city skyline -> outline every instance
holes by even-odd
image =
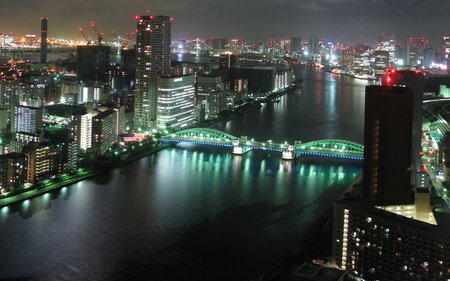
[[[445,28],[450,22],[445,16],[450,8],[449,4],[443,5],[436,0],[418,1],[396,1],[392,4],[382,0],[363,1],[355,0],[336,0],[304,1],[286,0],[253,2],[240,0],[227,1],[219,0],[215,1],[203,0],[194,2],[188,1],[178,2],[174,0],[164,1],[159,0],[149,3],[133,0],[125,5],[116,0],[79,1],[75,3],[62,3],[54,0],[28,1],[19,8],[16,3],[3,3],[3,7],[10,12],[3,16],[0,22],[0,33],[39,34],[39,17],[49,17],[49,37],[64,37],[83,38],[78,32],[79,26],[95,35],[89,28],[90,21],[94,19],[99,30],[105,33],[105,40],[112,40],[112,30],[121,35],[135,30],[135,16],[144,14],[148,11],[155,15],[161,14],[173,16],[177,23],[174,29],[172,38],[221,36],[226,37],[243,37],[253,40],[272,37],[306,36],[314,34],[337,41],[342,41],[375,43],[377,34],[383,31],[394,34],[402,41],[408,37],[424,35],[430,38],[436,48],[440,45],[442,35],[449,33]],[[20,22],[16,19],[19,12],[21,16]]]

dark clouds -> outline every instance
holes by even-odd
[[[448,1],[432,0],[259,0],[156,0],[152,1],[132,0],[1,0],[0,32],[29,33],[39,33],[39,17],[44,16],[49,17],[49,36],[81,37],[76,32],[80,26],[88,30],[90,19],[95,19],[98,27],[108,36],[113,29],[120,33],[130,32],[135,28],[134,15],[144,13],[149,9],[154,14],[167,14],[175,17],[173,37],[208,37],[214,35],[228,37],[246,37],[250,39],[289,36],[305,36],[315,34],[335,40],[350,41],[364,40],[370,42],[376,41],[376,35],[383,31],[397,34],[401,39],[411,35],[426,35],[438,44],[439,37],[450,32],[450,5]]]

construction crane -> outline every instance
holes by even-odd
[[[91,25],[91,27],[97,35],[98,45],[101,45],[101,43],[103,39],[103,35],[104,35],[103,33],[98,31],[95,25],[95,23],[92,19],[90,23]]]
[[[130,32],[132,33],[126,33],[126,37],[127,37],[129,41],[135,42],[136,40],[136,36],[134,32]]]
[[[86,36],[81,27],[79,29],[80,34],[83,36],[87,43],[87,45],[91,45],[92,39],[92,38]]]

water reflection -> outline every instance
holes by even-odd
[[[0,209],[1,238],[0,249],[0,279],[21,276],[32,276],[39,280],[139,280],[144,275],[166,280],[196,280],[200,275],[206,280],[248,280],[252,274],[260,272],[291,247],[310,226],[312,222],[327,210],[343,190],[362,171],[358,164],[304,157],[294,162],[282,161],[279,154],[260,151],[252,151],[241,157],[232,156],[230,150],[192,145],[178,145],[120,168],[105,171],[99,176],[7,208]],[[347,79],[337,80],[326,73],[304,70],[304,94],[285,95],[280,103],[242,116],[221,127],[236,136],[244,135],[260,140],[272,139],[279,142],[330,137],[362,141],[362,116],[364,101],[364,84],[353,84]],[[330,87],[335,87],[335,105],[336,119],[331,125],[328,118]],[[321,105],[315,103],[318,94],[322,101]]]

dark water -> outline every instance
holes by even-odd
[[[48,194],[0,210],[0,280],[11,278],[15,280],[246,280],[267,268],[287,252],[342,191],[361,171],[360,167],[326,159],[319,161],[307,160],[295,163],[282,162],[278,154],[262,152],[251,152],[243,157],[233,157],[230,152],[220,148],[208,148],[190,145],[179,145],[126,166]],[[220,127],[235,136],[245,135],[259,139],[272,139],[276,141],[310,140],[325,138],[340,138],[361,142],[363,136],[364,82],[339,77],[312,69],[298,69],[298,74],[304,81],[304,93],[300,95],[286,95],[279,104],[266,105],[260,110],[240,117]]]

